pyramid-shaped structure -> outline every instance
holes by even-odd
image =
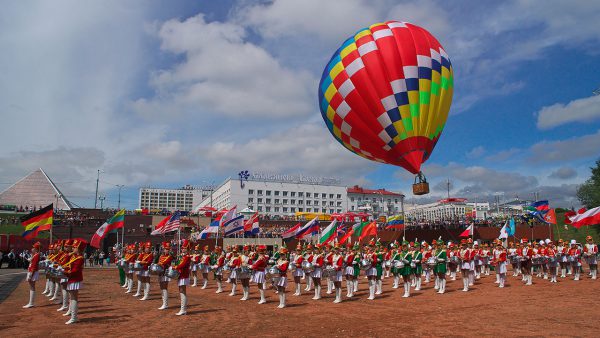
[[[24,208],[28,205],[31,209],[35,206],[37,208],[46,206],[53,203],[55,209],[66,210],[70,210],[73,206],[60,191],[44,171],[40,168],[21,179],[4,191],[0,193],[0,204],[5,205],[13,205]]]

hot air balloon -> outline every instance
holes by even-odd
[[[421,166],[429,157],[439,139],[448,116],[453,94],[453,72],[450,60],[440,43],[425,29],[409,23],[389,21],[362,29],[346,40],[333,55],[324,70],[319,86],[319,103],[322,116],[330,132],[344,147],[358,155],[370,160],[399,166],[416,175],[412,191],[419,196],[430,191],[425,177],[421,171]]]

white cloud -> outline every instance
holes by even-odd
[[[482,146],[477,146],[466,153],[466,157],[472,159],[478,158],[482,156],[485,152],[485,148]]]
[[[598,157],[600,146],[600,129],[594,134],[579,136],[564,140],[552,141],[544,141],[537,143],[530,148],[531,154],[529,160],[532,162],[562,162],[587,158]]]
[[[552,179],[559,179],[564,180],[573,178],[577,176],[577,171],[574,169],[570,167],[561,167],[552,172],[548,177]]]
[[[537,114],[537,126],[539,129],[546,130],[565,124],[576,122],[590,122],[596,120],[600,120],[600,95],[573,100],[566,104],[559,103],[549,106],[543,107]]]

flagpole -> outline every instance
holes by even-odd
[[[404,197],[402,194],[401,199],[401,211],[403,219],[404,224],[403,231],[403,238],[402,242],[404,242],[406,237],[406,232],[407,222],[405,217],[404,204]]]
[[[179,225],[178,230],[178,255],[180,254],[181,250],[181,228]]]

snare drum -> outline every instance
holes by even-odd
[[[370,260],[366,259],[362,259],[360,262],[360,269],[363,270],[367,270],[371,268],[372,264]]]
[[[429,265],[430,267],[434,267],[438,264],[437,263],[436,257],[429,257],[427,260],[427,265]]]
[[[135,271],[139,271],[143,270],[143,267],[141,263],[142,262],[136,261],[133,266],[133,270]]]
[[[169,268],[166,273],[165,276],[172,279],[178,279],[180,272],[172,267],[169,267]]]
[[[400,269],[404,268],[405,265],[403,261],[396,260],[395,262],[394,260],[394,268],[399,269]]]
[[[312,273],[314,271],[314,267],[311,262],[307,261],[304,261],[302,264],[302,269],[307,273]]]
[[[150,268],[149,269],[150,273],[154,275],[159,275],[163,273],[164,271],[164,269],[158,264],[151,264]]]

